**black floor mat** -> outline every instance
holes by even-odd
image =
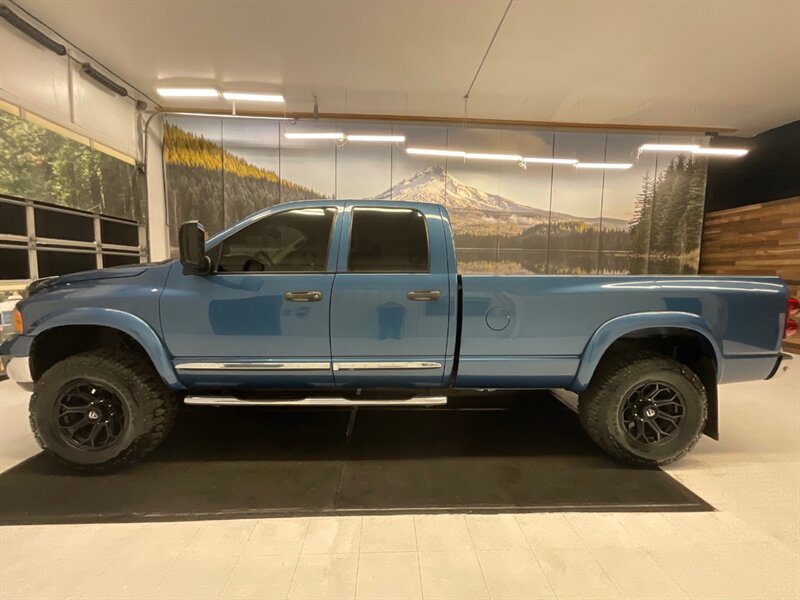
[[[576,415],[545,392],[504,402],[501,410],[463,402],[461,409],[358,409],[349,438],[347,434],[351,413],[348,409],[185,408],[169,440],[146,461],[110,476],[84,476],[72,474],[48,456],[40,455],[0,475],[0,524],[96,522],[387,512],[616,511],[713,510],[708,504],[659,469],[631,469],[612,462],[591,443],[581,429]]]

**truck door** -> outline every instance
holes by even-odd
[[[442,220],[436,205],[413,208],[348,204],[345,210],[344,232],[340,244],[338,270],[334,283],[331,311],[331,346],[335,383],[342,387],[438,387],[442,385],[447,345],[451,291]]]
[[[284,387],[333,386],[329,339],[330,302],[336,263],[334,239],[339,228],[335,223],[343,204],[327,206],[294,208],[271,213],[233,233],[212,250],[213,272],[207,275],[186,275],[177,263],[170,272],[161,301],[161,319],[165,340],[181,379],[188,385],[226,387]]]

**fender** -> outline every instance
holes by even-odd
[[[141,318],[130,313],[114,309],[95,307],[88,308],[78,308],[49,315],[35,324],[31,332],[27,334],[34,337],[47,330],[63,326],[90,325],[107,327],[118,330],[130,336],[140,344],[149,357],[163,381],[171,388],[177,390],[184,387],[178,378],[162,341],[149,324]]]
[[[629,314],[611,319],[599,327],[591,337],[583,353],[578,371],[570,389],[579,393],[586,389],[601,359],[610,346],[620,337],[640,330],[656,328],[675,328],[691,330],[703,336],[713,349],[716,361],[716,376],[718,383],[722,377],[723,357],[720,346],[712,330],[703,318],[693,313],[671,311],[667,312],[658,311]]]

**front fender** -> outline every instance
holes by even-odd
[[[600,361],[610,346],[621,337],[642,330],[658,328],[684,329],[693,331],[703,336],[713,349],[715,355],[717,369],[716,376],[718,382],[721,378],[724,361],[720,345],[710,327],[702,317],[692,313],[670,311],[665,313],[660,311],[629,314],[611,319],[599,327],[591,337],[583,353],[578,371],[570,389],[579,393],[586,389]]]
[[[25,333],[29,336],[34,337],[50,329],[63,326],[78,326],[82,325],[103,326],[118,330],[130,336],[140,344],[147,354],[164,382],[172,389],[182,389],[183,385],[178,378],[162,341],[149,324],[136,315],[115,309],[95,307],[72,309],[50,315],[37,322],[30,332]]]

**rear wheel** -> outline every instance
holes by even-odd
[[[669,464],[681,458],[693,448],[702,433],[707,416],[707,400],[704,387],[698,376],[684,364],[656,354],[642,354],[630,359],[619,358],[596,374],[587,390],[580,396],[579,411],[582,425],[594,442],[614,458],[624,463],[641,466],[657,466]]]
[[[150,363],[142,357],[108,350],[98,350],[69,357],[52,366],[36,382],[29,406],[31,427],[41,447],[69,466],[82,471],[100,472],[113,470],[139,460],[149,453],[166,437],[174,422],[177,410],[177,398],[162,382]]]

